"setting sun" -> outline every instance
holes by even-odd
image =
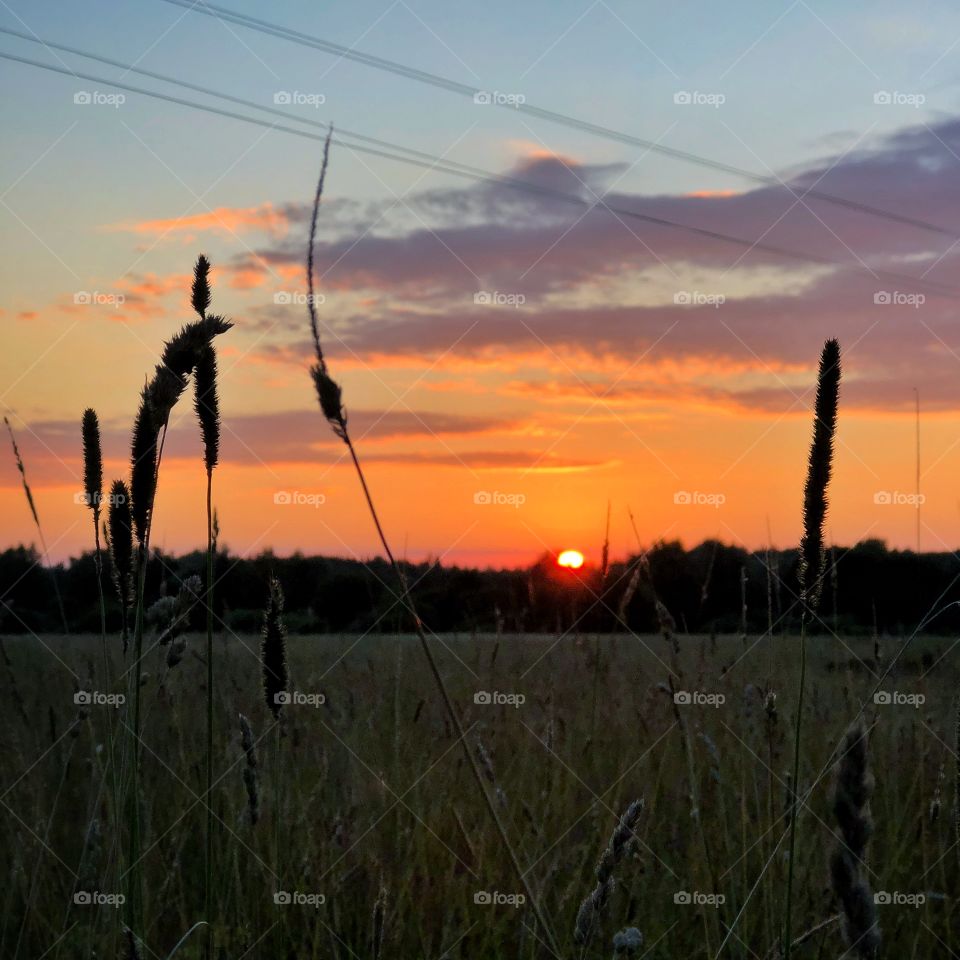
[[[578,569],[584,565],[584,557],[582,553],[576,550],[565,550],[559,554],[557,561],[558,566],[573,569]]]

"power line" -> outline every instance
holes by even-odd
[[[48,40],[35,35],[0,26],[0,33],[41,45],[51,50],[59,50],[121,69],[128,73],[133,73],[192,90],[230,102],[327,131],[330,124],[226,93],[220,92],[208,87],[182,80],[172,76],[152,71],[114,59]],[[407,153],[428,161],[438,160],[436,156],[337,127],[339,133],[372,144]],[[465,169],[483,173],[474,168],[463,165]],[[446,161],[452,164],[456,161]]]
[[[901,214],[814,188],[794,190],[780,179],[669,146],[528,103],[500,102],[494,99],[494,105],[569,127],[594,136],[657,153],[674,159],[723,172],[764,185],[787,190],[800,200],[810,198],[868,215],[940,235],[953,240],[960,240],[960,233],[922,219]],[[221,20],[225,20],[256,31],[328,53],[470,98],[487,91],[449,78],[367,53],[201,0],[163,0],[168,3]]]
[[[580,207],[601,209],[615,215],[737,246],[749,251],[756,250],[783,258],[822,266],[848,268],[913,288],[924,288],[940,295],[960,298],[960,289],[934,281],[880,269],[876,270],[850,261],[839,261],[747,239],[702,227],[686,224],[597,200],[591,201],[579,196],[516,178],[503,176],[394,144],[357,134],[346,134],[380,146],[363,145],[334,137],[332,143],[354,151],[456,176],[548,197]],[[325,136],[288,126],[126,83],[45,63],[1,51],[0,58],[74,78],[114,87],[141,95],[323,143]],[[213,96],[233,100],[237,99],[206,88],[189,85]],[[187,86],[171,78],[165,78],[167,82]],[[280,111],[292,120],[305,121]],[[259,109],[272,109],[248,102]]]

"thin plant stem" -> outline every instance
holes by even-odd
[[[212,485],[212,467],[207,468],[206,506],[207,522],[207,587],[206,592],[207,670],[206,793],[205,798],[207,814],[206,821],[205,888],[205,913],[207,920],[211,921],[212,892],[213,846],[214,819],[212,805],[213,769],[214,677],[213,652],[213,566]],[[207,930],[206,951],[208,956],[212,953],[213,928],[212,924]]]
[[[361,466],[348,431],[346,414],[343,409],[341,388],[329,375],[320,340],[314,293],[314,244],[320,206],[328,164],[332,125],[324,147],[323,159],[313,204],[306,264],[307,306],[316,353],[316,364],[310,369],[322,412],[335,433],[347,446],[371,516],[381,543],[400,585],[403,601],[414,622],[415,630],[449,718],[502,843],[550,948],[555,956],[560,957],[553,934],[540,907],[539,902],[510,842],[494,801],[488,792],[476,758],[467,741],[461,721],[448,692],[415,607],[407,580],[387,541]]]
[[[99,510],[94,510],[93,515],[93,522],[95,537],[95,566],[98,590],[101,627],[101,642],[105,690],[111,690],[112,684],[110,662],[107,644],[107,633],[105,599],[102,580],[103,567],[99,531]],[[108,711],[106,715],[107,747],[107,760],[111,797],[111,807],[115,830],[120,827],[120,795],[117,774],[114,735],[113,715]]]
[[[786,910],[784,932],[784,960],[790,960],[793,943],[791,932],[792,900],[793,881],[795,869],[795,858],[798,811],[800,755],[806,671],[806,617],[804,616],[801,625],[800,648],[800,669],[795,727],[794,756],[791,801],[791,814],[786,895]]]
[[[281,794],[281,772],[280,768],[281,756],[282,723],[277,720],[274,748],[273,790],[274,794],[274,870],[278,891],[283,889],[281,874],[280,846],[281,836],[281,816],[280,812]],[[276,955],[279,957],[283,955],[285,935],[285,927],[283,911],[281,910],[279,919],[276,925]]]
[[[138,550],[138,580],[136,602],[133,676],[133,690],[134,712],[132,730],[131,785],[129,802],[130,853],[128,869],[130,873],[128,898],[130,923],[130,928],[135,931],[142,928],[142,877],[141,854],[142,846],[139,801],[139,778],[141,711],[141,673],[143,650],[144,614],[147,563],[149,555],[149,545],[158,480],[167,427],[164,422],[157,452],[153,486],[148,513],[148,522],[143,541]]]
[[[17,467],[21,477],[22,486],[41,543],[42,553],[47,563],[47,568],[50,574],[63,628],[65,634],[69,634],[69,627],[59,587],[56,569],[51,563],[49,553],[39,518],[34,498],[26,477],[25,468],[8,417],[3,417],[9,435]]]
[[[547,940],[548,947],[556,957],[560,956],[551,928],[548,924],[536,896],[511,844],[496,806],[487,789],[476,759],[469,745],[459,716],[454,707],[412,599],[407,580],[390,547],[383,530],[359,460],[349,435],[345,432],[345,440],[381,543],[400,584],[404,601],[413,619],[417,635],[447,712],[467,760],[468,764],[514,870],[520,880],[535,916]]]

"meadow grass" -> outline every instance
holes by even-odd
[[[617,932],[636,927],[647,958],[709,958],[703,927],[723,931],[747,904],[722,957],[776,957],[783,923],[793,710],[797,676],[796,638],[761,639],[746,655],[738,637],[679,636],[677,690],[724,696],[721,705],[676,704],[666,692],[660,636],[439,637],[437,658],[470,739],[481,740],[506,802],[500,814],[554,930],[561,958],[609,958]],[[282,771],[264,739],[276,728],[261,685],[257,637],[217,636],[217,715],[248,719],[215,731],[214,814],[221,839],[214,879],[215,941],[225,957],[266,956],[280,917],[291,957],[369,957],[374,940],[382,957],[550,957],[516,878],[458,747],[458,737],[430,678],[419,666],[416,637],[289,636],[285,642],[291,691],[325,698],[286,706]],[[71,669],[87,683],[100,684],[100,637],[44,638],[56,657],[26,637],[5,639],[10,664],[0,700],[7,747],[0,755],[9,815],[0,824],[9,861],[0,942],[1,956],[88,956],[121,956],[125,941],[116,909],[70,906],[75,891],[112,891],[117,844],[98,758],[107,740],[108,706],[76,707]],[[948,767],[957,670],[945,659],[949,640],[918,637],[884,687],[926,696],[923,706],[868,704],[864,718],[875,785],[870,801],[873,829],[864,875],[873,892],[924,897],[921,906],[894,902],[876,906],[885,957],[935,958],[960,948],[953,818],[930,813]],[[167,672],[158,649],[144,665],[143,827],[144,956],[164,956],[205,913],[205,849],[196,825],[206,789],[205,698],[204,636],[188,635],[185,659]],[[828,770],[810,799],[794,867],[795,956],[838,957],[847,949],[830,878],[830,857],[846,839],[835,815],[838,773],[831,758],[874,683],[872,641],[809,637],[806,724],[803,770]],[[574,938],[580,904],[596,885],[597,858],[633,799],[645,802],[585,946]],[[259,789],[256,823],[251,816],[251,769],[263,783],[280,772],[282,887],[275,874],[277,795]],[[600,644],[599,712],[593,737],[592,655]],[[520,706],[474,702],[479,691],[522,694]],[[319,905],[276,904],[277,891],[325,897]],[[200,956],[203,937],[196,934],[180,948],[177,958]],[[709,845],[717,879],[703,865],[703,836]],[[15,708],[14,678],[30,723]],[[843,780],[857,796],[855,768]],[[503,902],[477,902],[479,894],[498,894]],[[111,671],[122,667],[118,643]]]

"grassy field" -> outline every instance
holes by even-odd
[[[528,872],[564,957],[610,957],[614,933],[632,925],[645,937],[637,957],[769,957],[782,922],[797,645],[793,638],[677,637],[677,652],[663,637],[434,637],[435,649],[520,861]],[[260,689],[259,637],[217,638],[215,842],[216,955],[230,958],[545,957],[550,955],[481,802],[414,640],[407,637],[292,636],[288,648],[292,691],[282,737]],[[112,685],[105,682],[100,637],[5,637],[0,686],[3,692],[2,827],[6,863],[0,957],[126,957],[121,933],[124,910],[109,899],[127,890],[120,828],[106,759],[125,744],[126,707],[77,702],[76,693],[124,693],[123,661],[113,637]],[[881,688],[893,703],[873,702],[878,679],[873,642],[811,638],[801,791],[812,791],[798,851],[794,916],[796,936],[837,916],[826,868],[836,829],[831,809],[832,753],[864,702],[875,788],[868,874],[872,890],[892,901],[878,905],[885,957],[933,959],[960,950],[952,711],[958,676],[948,640],[922,637],[912,642]],[[190,636],[182,663],[168,671],[163,650],[146,655],[141,791],[145,890],[144,957],[165,957],[203,913],[205,671],[203,638]],[[616,886],[586,948],[572,940],[578,906],[594,885],[593,868],[620,816],[635,797],[644,800],[632,852],[616,869]],[[840,921],[831,920],[793,952],[798,958],[843,956]],[[247,716],[256,742],[257,767],[249,767],[240,740],[239,713]],[[195,932],[176,957],[201,957],[203,937]],[[900,650],[900,641],[885,640],[880,669]],[[252,824],[247,786],[256,788],[260,818]]]

